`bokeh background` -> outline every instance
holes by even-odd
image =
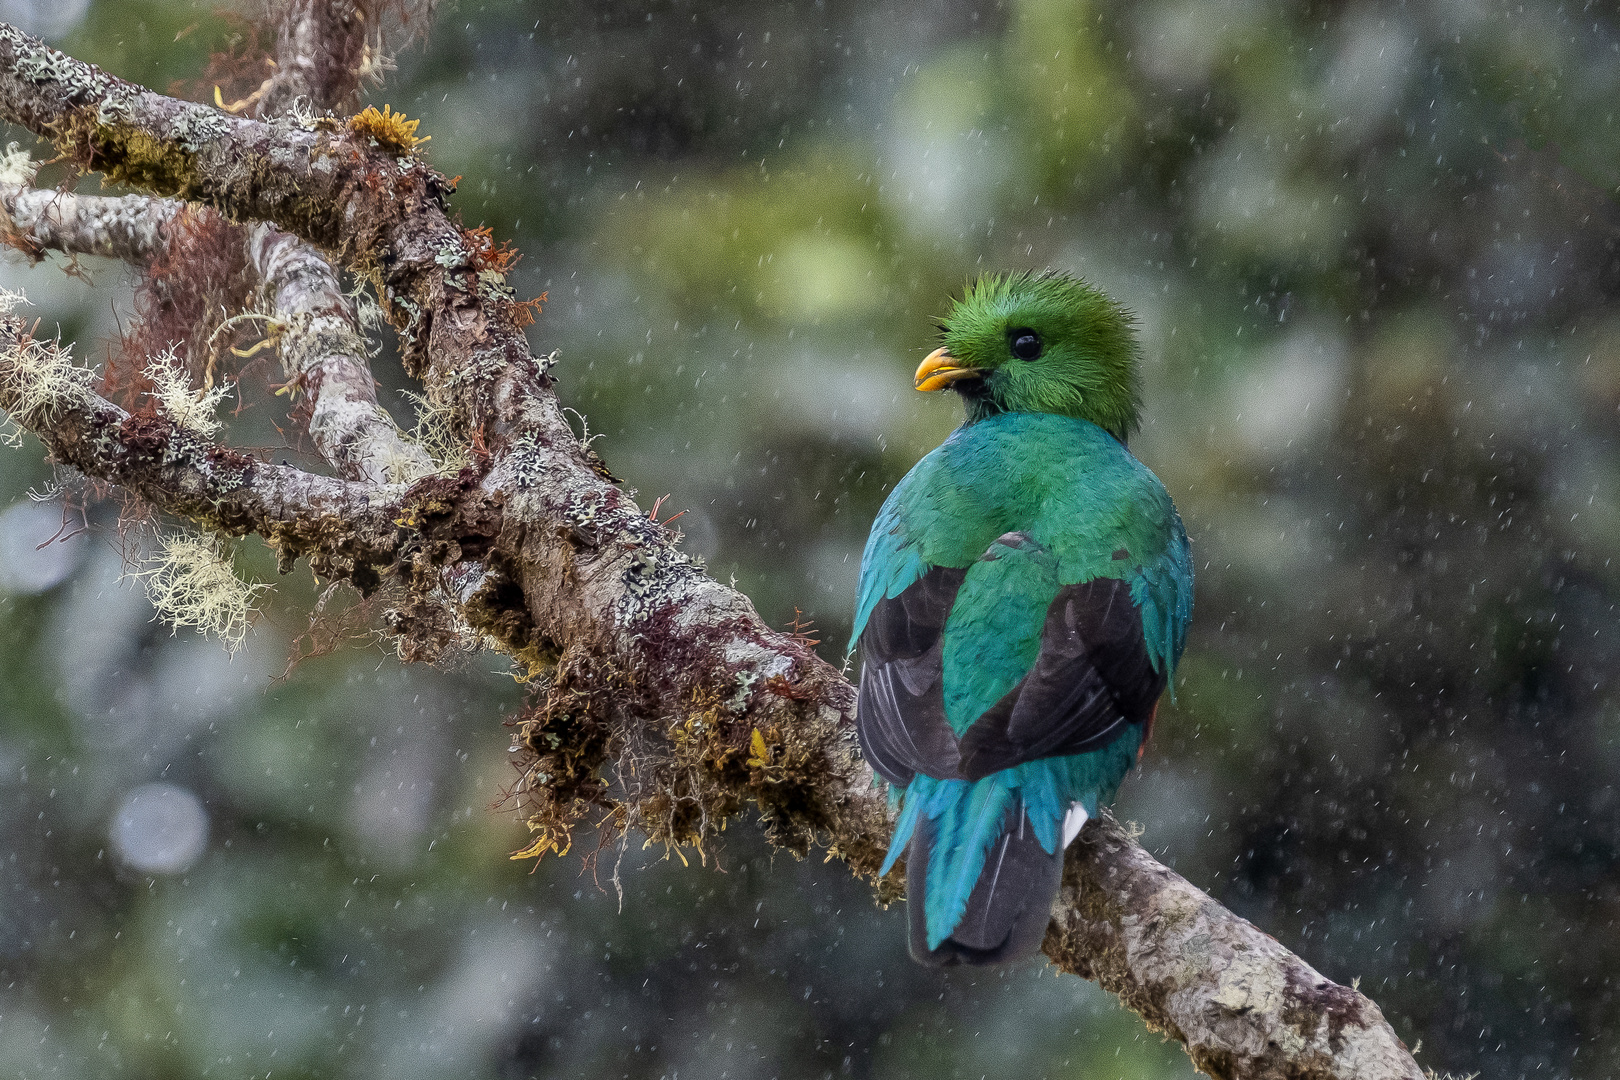
[[[841,659],[862,538],[885,491],[959,420],[955,401],[912,393],[909,377],[949,296],[980,269],[1058,267],[1090,278],[1136,310],[1145,347],[1148,418],[1132,447],[1168,484],[1193,535],[1199,575],[1195,627],[1175,696],[1119,806],[1158,856],[1339,981],[1359,980],[1427,1067],[1489,1078],[1613,1076],[1620,1068],[1620,798],[1612,779],[1620,764],[1620,306],[1620,22],[1609,5],[1471,0],[1300,4],[1251,0],[822,0],[451,2],[370,99],[422,117],[432,163],[461,180],[458,210],[523,249],[519,291],[549,294],[532,343],[560,351],[561,393],[645,504],[667,492],[690,546],[777,626],[813,618],[829,660]],[[512,778],[502,720],[521,697],[500,656],[474,656],[452,672],[405,668],[364,638],[281,676],[318,592],[303,570],[278,582],[243,653],[153,624],[107,506],[45,548],[64,520],[37,442],[0,459],[0,870],[0,1075],[34,1077],[1189,1077],[1188,1061],[1094,987],[1032,967],[940,975],[905,960],[901,911],[879,912],[838,865],[774,855],[743,825],[703,865],[639,844],[532,864],[507,861],[525,830],[492,805]],[[3,0],[0,11],[80,56],[158,88],[188,87],[241,28],[226,9],[174,0]],[[129,278],[116,266],[85,260],[94,288],[50,266],[0,268],[95,363],[130,316]],[[248,390],[233,438],[283,455],[281,399]],[[276,581],[272,560],[250,543],[237,556],[250,576]],[[403,418],[402,377],[385,363],[378,373]]]

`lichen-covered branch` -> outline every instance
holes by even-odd
[[[1237,916],[1151,857],[1110,814],[1086,826],[1066,861],[1063,886],[1045,942],[1045,951],[1061,969],[1098,982],[1156,1029],[1180,1040],[1199,1069],[1215,1077],[1357,1077],[1420,1080],[1425,1076],[1372,1001],[1354,989],[1330,982],[1271,937]]]
[[[756,808],[771,841],[799,854],[824,843],[861,875],[874,876],[888,839],[888,812],[852,739],[855,689],[803,640],[765,627],[746,598],[709,578],[666,528],[649,519],[566,425],[547,371],[553,359],[532,354],[521,330],[527,315],[504,277],[511,255],[450,219],[442,202],[447,184],[417,156],[413,123],[371,110],[350,120],[273,118],[266,123],[167,98],[120,81],[0,24],[0,117],[28,127],[84,166],[149,192],[203,202],[232,220],[266,222],[313,244],[376,284],[387,315],[402,334],[405,365],[467,448],[470,465],[457,476],[422,479],[387,504],[389,536],[370,501],[356,507],[367,540],[342,558],[410,583],[412,597],[389,621],[406,655],[429,655],[450,595],[458,616],[511,653],[542,686],[517,734],[534,852],[565,848],[574,825],[591,808],[662,843],[704,843],[728,818]],[[1157,1028],[1183,1041],[1201,1069],[1226,1077],[1417,1077],[1421,1074],[1375,1006],[1353,989],[1338,987],[1158,863],[1111,823],[1095,822],[1069,854],[1066,883],[1045,948],[1058,966],[1099,980]],[[260,531],[329,576],[346,576],[328,537],[313,534],[292,550],[263,495],[271,468],[246,459],[215,469],[207,455],[225,453],[168,426],[140,444],[106,435],[136,420],[99,401],[50,411],[18,397],[0,363],[0,404],[45,439],[54,456],[217,529]],[[277,259],[308,267],[264,232],[263,272],[274,280]],[[327,500],[390,489],[322,480]],[[296,520],[315,505],[301,495],[282,508]],[[242,477],[252,496],[220,489],[220,477]]]
[[[414,481],[437,470],[435,463],[425,449],[405,437],[379,402],[353,300],[342,290],[328,262],[309,245],[271,226],[256,226],[247,236],[249,261],[272,298],[271,324],[285,371],[310,399],[308,429],[321,455],[344,478],[382,484]],[[85,196],[53,190],[40,190],[9,181],[34,175],[26,153],[11,153],[0,171],[0,220],[13,246],[36,258],[48,250],[113,257],[142,266],[165,247],[164,227],[184,208],[180,202],[146,196]]]
[[[488,438],[518,434],[510,410],[496,407],[504,391],[510,402],[558,412],[532,393],[546,385],[542,368],[530,354],[520,332],[529,310],[515,298],[503,274],[509,256],[451,221],[442,202],[449,185],[415,154],[414,123],[370,110],[345,123],[325,118],[255,120],[153,93],[58,52],[9,25],[0,24],[0,117],[50,139],[68,158],[117,182],[210,206],[230,220],[270,222],[337,256],[344,265],[378,281],[389,316],[403,332],[405,365],[465,417],[468,432],[482,428]]]
[[[422,447],[406,438],[378,401],[365,338],[361,334],[353,301],[343,292],[329,263],[308,244],[271,226],[259,225],[248,234],[250,261],[272,295],[277,349],[287,374],[310,399],[308,429],[321,456],[344,477],[377,484],[413,481],[436,471],[436,463]]]
[[[119,197],[83,196],[71,192],[31,187],[37,167],[26,152],[11,147],[0,160],[0,227],[9,245],[37,260],[46,250],[104,256],[140,264],[148,261],[161,245],[162,229],[182,207],[178,202],[141,195]]]
[[[20,248],[42,252],[47,249],[115,258],[135,262],[144,261],[159,244],[161,229],[179,208],[173,201],[137,195],[114,198],[78,195],[74,193],[0,185],[0,200],[6,215],[5,230]]]
[[[54,343],[31,339],[21,317],[0,316],[0,406],[13,422],[39,436],[56,462],[70,466],[93,478],[132,491],[164,511],[230,536],[258,533],[276,548],[285,562],[304,556],[323,574],[369,586],[401,556],[403,533],[395,521],[408,513],[409,499],[405,486],[380,487],[315,476],[292,467],[262,462],[213,443],[171,416],[132,414],[93,392],[90,375]]]

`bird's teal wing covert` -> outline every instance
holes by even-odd
[[[1111,799],[1138,752],[1185,643],[1192,601],[1192,569],[1187,537],[1170,498],[1156,477],[1130,454],[1121,436],[1081,416],[981,402],[977,417],[970,400],[970,421],[910,471],[882,506],[863,554],[854,636],[862,655],[858,729],[866,757],[899,797],[900,814],[887,863],[907,854],[912,953],[926,963],[1005,962],[1038,949],[1058,885],[1064,848],[1088,816]],[[994,371],[976,368],[974,376],[951,379],[964,394],[992,394]],[[1016,360],[1026,329],[1016,311],[1001,332]],[[938,368],[960,370],[943,349],[918,369],[920,388]]]

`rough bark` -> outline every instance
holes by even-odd
[[[1180,1041],[1199,1070],[1217,1077],[1315,1078],[1424,1076],[1372,1001],[1354,989],[1333,983],[1249,922],[1236,916],[1153,858],[1107,813],[1086,827],[1066,859],[1063,886],[1045,942],[1045,951],[1061,969],[1097,981],[1156,1029]]]
[[[743,596],[710,579],[619,487],[565,423],[547,371],[553,359],[532,355],[521,331],[525,311],[504,281],[505,255],[446,215],[443,180],[416,156],[412,129],[395,118],[253,120],[166,98],[108,76],[0,23],[0,116],[52,140],[63,154],[119,183],[209,205],[232,221],[268,223],[321,249],[376,284],[387,315],[403,336],[405,365],[468,448],[471,465],[456,476],[424,479],[407,489],[316,478],[215,447],[159,417],[132,417],[83,390],[43,405],[15,364],[0,360],[0,404],[43,439],[57,461],[135,490],[167,510],[229,533],[255,531],[326,576],[401,587],[408,597],[389,623],[408,655],[429,655],[447,616],[467,623],[517,658],[547,689],[519,727],[524,799],[539,850],[565,847],[572,825],[588,807],[609,807],[616,828],[639,828],[657,842],[702,844],[728,818],[756,808],[770,841],[799,854],[823,843],[862,876],[874,876],[888,839],[887,809],[852,741],[855,690],[799,638],[770,631]],[[1089,825],[1071,852],[1045,951],[1059,967],[1098,980],[1155,1027],[1182,1041],[1200,1069],[1220,1077],[1421,1077],[1420,1072],[1373,1002],[1334,983],[1155,861],[1107,818]],[[278,258],[320,275],[296,248],[263,231],[261,267],[274,280]],[[20,321],[0,323],[0,350],[23,356]],[[355,475],[385,476],[340,450],[329,456]],[[330,295],[299,274],[283,275],[292,291]],[[367,377],[353,371],[332,381],[357,387]],[[362,424],[346,424],[355,439],[376,436]],[[319,301],[287,302],[290,309],[316,310]],[[353,355],[352,341],[322,355]]]
[[[14,247],[37,259],[47,250],[109,257],[134,262],[145,262],[160,245],[162,228],[181,207],[168,200],[136,195],[114,198],[78,195],[68,192],[36,189],[0,180],[0,201],[6,216],[4,226],[6,238]]]
[[[317,251],[293,236],[265,224],[250,230],[248,241],[250,260],[272,297],[275,338],[285,372],[310,399],[308,430],[321,456],[344,477],[378,484],[411,481],[432,474],[438,468],[425,449],[403,436],[391,417],[378,401],[365,338],[361,335],[353,301],[344,293],[329,264]]]

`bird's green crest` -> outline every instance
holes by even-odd
[[[1042,274],[986,275],[972,282],[942,321],[944,351],[960,365],[982,373],[982,378],[955,380],[951,386],[963,395],[970,423],[1001,412],[1048,412],[1090,421],[1123,440],[1139,426],[1140,380],[1132,313],[1092,286],[1060,272]]]

